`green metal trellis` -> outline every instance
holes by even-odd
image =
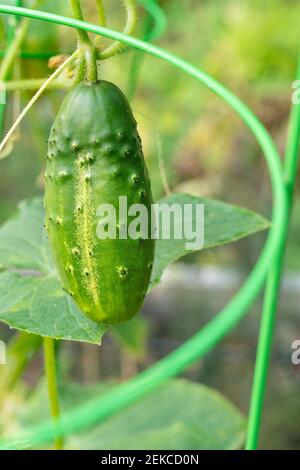
[[[59,425],[49,421],[37,426],[14,442],[4,442],[1,448],[23,448],[36,446],[51,441],[57,436],[76,432],[82,428],[102,421],[157,387],[166,380],[178,374],[214,347],[246,314],[249,308],[267,281],[253,386],[246,449],[255,449],[257,445],[273,334],[284,250],[287,237],[297,166],[300,136],[300,106],[294,104],[291,115],[290,130],[284,167],[282,165],[278,151],[264,126],[241,100],[222,85],[202,71],[180,58],[158,47],[140,40],[106,28],[45,12],[10,6],[0,5],[0,13],[33,18],[83,30],[117,40],[169,63],[200,82],[224,100],[234,109],[251,131],[260,145],[267,163],[272,184],[273,202],[272,227],[258,261],[241,289],[221,312],[183,345],[156,364],[124,384],[117,387],[103,396],[64,414]],[[297,72],[300,79],[300,65]]]

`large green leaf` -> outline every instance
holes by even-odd
[[[177,380],[169,383],[152,394],[136,403],[88,433],[79,437],[74,441],[74,445],[81,449],[165,449],[169,450],[180,449],[190,450],[201,449],[235,449],[241,447],[244,439],[245,427],[245,420],[235,407],[217,392],[207,387],[183,380]]]
[[[0,319],[6,323],[12,328],[44,336],[62,339],[82,341],[99,344],[105,329],[99,325],[85,317],[78,309],[70,297],[66,296],[60,285],[59,280],[54,276],[25,277],[13,272],[5,272],[0,275]]]
[[[183,449],[187,450],[210,449],[239,449],[243,444],[245,433],[245,420],[243,416],[231,403],[215,390],[183,379],[170,381],[151,394],[141,399],[104,422],[87,431],[83,431],[67,439],[67,447],[74,449],[118,449],[127,450],[148,449],[157,450],[161,449],[168,450]],[[103,393],[109,392],[111,385],[105,383],[91,386],[73,384],[61,389],[60,395],[63,411],[78,406],[82,403],[99,396]],[[45,406],[46,394],[46,387],[41,387],[23,409],[18,410],[18,419],[21,427],[19,431],[30,425],[39,423],[43,419],[47,417],[48,410]]]
[[[194,206],[198,204],[204,204],[204,244],[203,249],[211,248],[238,240],[260,231],[264,230],[270,227],[270,223],[263,217],[255,212],[216,200],[206,198],[196,197],[181,193],[175,193],[161,200],[159,204],[178,204],[182,207],[186,204],[191,204]],[[165,240],[160,237],[157,241],[156,248],[156,256],[152,275],[151,286],[155,286],[160,280],[163,272],[168,265],[191,252],[186,249],[187,238],[178,239]],[[171,235],[175,232],[174,227],[178,222],[176,219],[171,226]]]
[[[20,204],[18,213],[0,228],[0,268],[8,270],[22,270],[17,273],[8,273],[0,275],[0,319],[14,328],[45,336],[97,343],[101,338],[104,328],[92,322],[81,313],[70,298],[62,291],[53,262],[49,245],[44,228],[44,211],[41,197],[24,201]],[[251,211],[213,200],[195,197],[184,194],[173,194],[160,202],[169,205],[177,203],[181,206],[185,204],[204,204],[205,212],[205,238],[204,249],[233,241],[267,228],[269,224],[263,217]],[[171,225],[171,240],[164,240],[160,237],[157,241],[156,254],[151,284],[151,288],[158,283],[164,270],[169,264],[188,253],[186,249],[186,239],[177,240],[172,235],[179,220],[174,220]],[[127,342],[134,336],[134,329],[129,325],[127,330],[119,332],[118,338]]]

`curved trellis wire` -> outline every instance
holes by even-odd
[[[280,157],[271,137],[261,122],[242,101],[218,82],[205,73],[184,60],[158,47],[140,40],[109,29],[84,22],[40,11],[0,5],[0,13],[10,14],[33,18],[87,31],[121,42],[169,63],[206,86],[225,101],[234,109],[251,131],[260,145],[267,163],[272,186],[273,202],[272,227],[260,256],[248,278],[240,290],[218,315],[179,348],[151,367],[124,384],[117,387],[108,393],[65,413],[58,425],[50,421],[33,427],[30,431],[13,442],[4,442],[1,448],[22,448],[36,446],[53,440],[56,436],[70,434],[104,420],[113,414],[151,391],[168,379],[178,374],[214,347],[246,314],[249,308],[260,292],[265,282],[270,267],[274,267],[274,261],[283,250],[290,210],[291,198],[288,194],[283,179]],[[262,335],[262,350],[265,354],[259,356],[259,363],[264,366],[257,372],[256,381],[259,385],[255,394],[262,399],[272,336],[272,330]],[[296,130],[300,117],[300,112],[294,112],[292,120],[292,131],[289,163],[286,167],[290,182],[294,182],[299,135]],[[261,399],[252,409],[252,430],[259,427]],[[266,319],[274,321],[275,309],[266,309]],[[248,448],[253,448],[255,439],[249,438]],[[264,320],[263,327],[267,329],[270,322]]]

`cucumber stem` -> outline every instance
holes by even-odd
[[[84,45],[83,48],[86,65],[87,71],[87,80],[92,83],[97,81],[98,77],[97,60],[95,47],[91,44],[92,45]]]
[[[78,41],[78,49],[81,55],[85,60],[86,69],[87,73],[87,80],[91,82],[97,81],[98,76],[97,69],[96,50],[89,37],[87,32],[83,30],[77,29]],[[84,21],[84,17],[82,8],[80,0],[70,0],[74,18],[81,21]],[[82,66],[82,62],[80,61],[77,80],[81,80],[83,73]]]

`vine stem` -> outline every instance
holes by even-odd
[[[54,421],[58,422],[60,415],[60,410],[58,393],[57,380],[56,360],[55,353],[55,340],[51,338],[45,337],[43,341],[44,341],[44,360],[45,372],[47,381],[48,393],[51,415]],[[62,437],[57,436],[55,440],[54,445],[55,450],[60,450],[63,448],[64,442]]]
[[[102,0],[96,0],[96,2],[98,13],[98,17],[99,23],[101,26],[105,26],[106,24],[106,17],[104,8]]]
[[[3,59],[0,68],[0,80],[4,81],[7,79],[13,65],[16,56],[17,56],[18,52],[28,30],[31,19],[29,18],[25,18],[20,21],[18,28],[16,30],[14,38],[9,46]],[[36,0],[32,8],[33,9],[37,9],[42,0]]]
[[[258,344],[250,406],[246,450],[254,450],[257,448],[262,417],[265,392],[270,361],[271,351],[276,319],[276,313],[278,305],[281,279],[283,267],[285,248],[288,236],[297,172],[298,160],[300,144],[300,104],[294,104],[292,108],[290,119],[288,141],[285,157],[283,171],[283,178],[287,200],[287,207],[282,225],[282,234],[280,246],[273,259],[268,276],[264,300],[262,318]],[[300,55],[299,53],[297,73],[297,79],[300,79]]]
[[[29,90],[38,90],[45,82],[48,78],[42,78],[38,79],[33,79],[13,80],[5,82],[5,87],[6,91],[13,91],[18,90],[22,91]],[[47,89],[67,89],[70,87],[71,83],[64,82],[60,80],[54,80],[48,84]]]
[[[84,21],[84,18],[80,0],[70,0],[70,2],[72,9],[74,18],[79,20]],[[89,37],[87,32],[83,30],[77,29],[78,40],[81,44],[85,43],[86,44],[91,44]]]
[[[11,339],[7,348],[7,365],[0,376],[0,407],[2,406],[6,393],[10,391],[21,376],[28,363],[32,358],[41,346],[42,340],[41,336],[26,333],[24,332],[20,332]]]
[[[23,110],[10,129],[3,140],[0,145],[0,153],[2,152],[5,146],[21,122],[28,112],[37,101],[49,85],[54,80],[57,78],[67,65],[69,65],[78,55],[79,51],[75,51],[52,75],[46,80]]]
[[[136,4],[135,0],[122,0],[122,4],[123,3],[126,10],[126,22],[125,27],[122,34],[132,35],[136,26],[137,20],[137,11]],[[125,46],[124,44],[116,40],[114,43],[103,51],[98,51],[97,56],[98,60],[105,60],[119,53]]]
[[[4,52],[3,59],[0,66],[0,81],[4,81],[8,79],[14,64],[14,61],[18,53],[22,43],[28,30],[29,25],[31,20],[30,18],[24,18],[19,21],[16,31],[14,26],[9,27],[8,34],[8,45],[7,51]],[[5,109],[5,104],[0,104],[0,133],[2,137],[2,134],[4,125]],[[33,8],[38,8],[40,0],[36,0],[35,5],[34,3]]]
[[[139,0],[139,2],[143,7],[147,13],[144,18],[143,33],[143,41],[148,42],[158,38],[164,31],[166,27],[166,17],[157,0]],[[136,53],[133,55],[132,62],[130,68],[128,78],[127,91],[126,95],[130,103],[133,99],[137,89],[139,75],[141,70],[142,63],[145,55]]]
[[[100,26],[106,26],[106,16],[104,7],[103,2],[103,0],[96,0],[96,4],[98,13],[98,22]],[[103,37],[97,35],[94,43],[96,48],[99,48],[103,40]]]
[[[26,18],[20,21],[20,25],[17,29],[15,35],[15,39],[11,43],[5,55],[1,64],[0,71],[0,80],[4,81],[7,79],[13,65],[15,58],[18,53],[20,46],[24,39],[30,23],[30,18]]]

